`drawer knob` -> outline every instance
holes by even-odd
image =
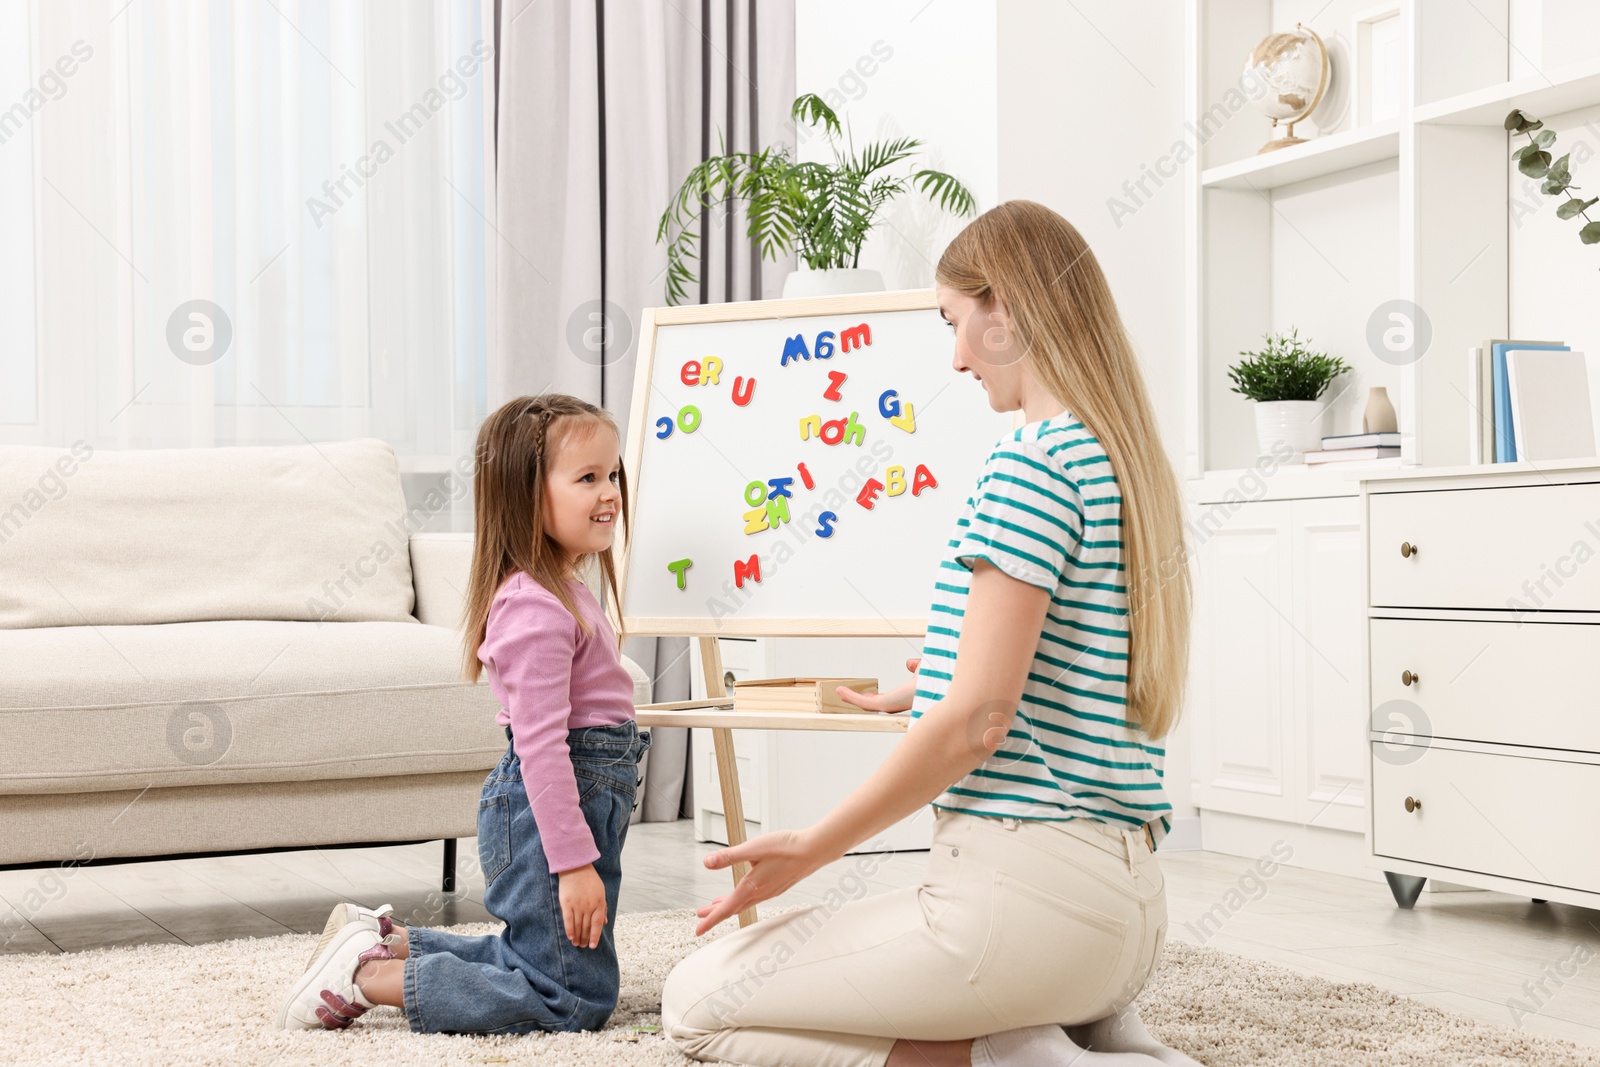
[[[1407,795],[1404,802],[1405,809],[1408,813],[1422,810],[1422,801]]]
[[[1418,683],[1420,679],[1418,675],[1409,670],[1402,671],[1402,685],[1409,687],[1414,683]]]
[[[1400,549],[1401,555],[1406,558],[1412,557],[1418,554],[1419,550],[1419,546],[1408,542],[1403,542]]]

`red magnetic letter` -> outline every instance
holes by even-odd
[[[925,488],[937,487],[938,483],[934,477],[925,465],[919,463],[914,474],[912,492],[915,498]]]
[[[736,376],[732,392],[732,399],[737,406],[746,406],[750,402],[755,382],[753,377],[748,380],[748,386],[744,386],[741,396],[741,384],[747,380],[742,376]]]
[[[748,577],[759,583],[761,579],[759,554],[752,554],[748,560],[734,560],[734,573],[736,587],[742,588],[744,580]]]
[[[885,488],[883,484],[873,477],[867,481],[858,494],[856,502],[863,507],[869,510],[873,509],[873,502],[877,492]]]
[[[823,394],[826,399],[837,401],[842,399],[838,389],[846,379],[847,374],[837,371],[829,371],[830,385]]]

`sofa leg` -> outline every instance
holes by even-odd
[[[442,890],[446,894],[455,892],[456,886],[457,839],[444,839]]]

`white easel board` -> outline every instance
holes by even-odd
[[[633,634],[828,636],[923,635],[940,558],[993,444],[1022,422],[1020,414],[993,411],[982,385],[952,367],[954,335],[940,315],[931,289],[847,296],[645,310],[625,461],[631,496],[630,538],[619,576],[623,625]]]

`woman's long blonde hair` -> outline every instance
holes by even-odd
[[[575,603],[566,579],[582,572],[589,555],[568,561],[562,549],[547,532],[543,489],[554,456],[575,434],[617,428],[609,411],[567,394],[542,394],[510,401],[484,420],[477,437],[474,485],[475,535],[469,583],[464,606],[464,675],[475,682],[483,668],[477,654],[484,639],[490,607],[499,588],[512,573],[523,571],[554,594],[588,634],[591,627]],[[595,555],[609,590],[612,609],[620,604],[613,553],[614,547]],[[616,519],[626,544],[629,494],[625,470],[619,468],[620,506]],[[624,633],[619,613],[614,623],[620,649]]]
[[[1105,450],[1120,492],[1123,551],[1129,609],[1128,716],[1154,740],[1167,735],[1181,715],[1188,669],[1192,598],[1181,491],[1162,442],[1140,367],[1099,264],[1079,232],[1057,212],[1030,200],[1011,200],[991,209],[968,225],[946,248],[935,272],[938,283],[977,299],[987,309],[998,296],[1008,312],[1013,341],[1035,378],[1091,432]]]

